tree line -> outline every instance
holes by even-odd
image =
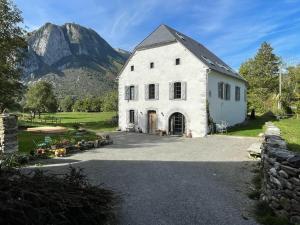
[[[29,111],[33,113],[33,115],[38,114],[45,112],[55,112],[59,111],[62,112],[90,112],[113,111],[117,111],[118,105],[118,95],[116,91],[109,92],[102,97],[88,96],[78,99],[74,96],[66,96],[60,100],[55,96],[52,85],[45,81],[40,81],[30,86],[26,92],[22,107],[24,111]]]

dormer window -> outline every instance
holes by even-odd
[[[131,71],[134,71],[134,65],[131,66]]]
[[[150,69],[154,68],[154,62],[151,62],[150,65]]]
[[[180,58],[176,58],[175,64],[178,65],[180,65]]]

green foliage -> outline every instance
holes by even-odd
[[[26,43],[24,38],[25,32],[20,26],[23,20],[21,16],[21,13],[11,1],[7,0],[0,0],[0,66],[0,112],[2,112],[4,108],[11,106],[20,95],[22,91],[22,85],[19,81],[21,73],[19,66],[21,64],[23,57],[23,53],[26,46]]]
[[[61,100],[59,105],[62,111],[65,112],[71,112],[72,110],[73,104],[74,106],[74,101],[72,97],[70,96],[64,96],[66,97]]]
[[[80,225],[84,224],[93,225],[106,224],[104,225],[117,224],[116,215],[116,210],[119,199],[112,191],[99,186],[95,186],[90,183],[82,172],[82,169],[74,168],[70,167],[70,171],[66,174],[52,174],[48,171],[38,170],[32,170],[29,174],[25,171],[8,169],[0,171],[0,190],[1,196],[0,201],[0,205],[6,207],[0,207],[0,224],[25,224],[36,225],[47,224],[58,225],[65,224]]]
[[[265,201],[259,201],[256,205],[255,211],[255,215],[258,222],[264,225],[291,225],[288,220],[288,219],[284,217],[280,217],[276,215],[275,214],[274,212]]]
[[[273,53],[273,48],[268,43],[264,42],[261,46],[254,58],[250,59],[241,65],[239,73],[247,80],[249,84],[248,91],[248,101],[250,110],[254,108],[258,112],[265,112],[269,110],[272,106],[274,102],[275,97],[278,92],[278,81],[279,67],[281,62],[278,56]]]
[[[74,103],[73,107],[73,111],[76,112],[98,112],[102,111],[102,99],[99,97],[86,97],[83,99],[79,99]]]
[[[300,65],[296,65],[298,66],[287,67],[287,72],[283,77],[283,84],[282,101],[283,107],[287,108],[291,106],[295,107],[295,112],[300,115]]]
[[[26,94],[25,99],[26,99],[26,103],[25,107],[28,109],[32,110],[39,113],[44,112],[56,112],[57,108],[57,100],[53,92],[53,88],[51,84],[44,81],[40,81],[30,86]]]
[[[104,98],[103,101],[103,111],[107,112],[112,111],[118,111],[118,92],[116,91],[112,91],[108,93],[107,93]]]

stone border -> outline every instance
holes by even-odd
[[[300,155],[287,149],[287,144],[281,136],[280,129],[270,122],[266,123],[267,128],[265,132],[264,139],[261,149],[262,149],[261,156],[263,178],[262,179],[262,189],[261,200],[268,202],[269,205],[277,215],[286,217],[294,224],[300,224]]]

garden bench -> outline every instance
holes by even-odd
[[[221,122],[219,125],[217,122],[216,127],[216,131],[223,134],[224,132],[227,133],[228,126],[229,126],[227,121],[221,121]]]
[[[47,147],[51,144],[52,140],[50,136],[45,136],[44,141],[45,142],[38,143],[37,141],[33,140],[34,145],[35,143],[36,148],[43,148]]]

